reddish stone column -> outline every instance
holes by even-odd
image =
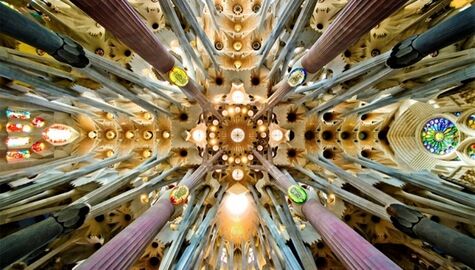
[[[369,31],[380,22],[403,6],[408,0],[394,0],[390,1],[378,0],[350,0],[324,33],[315,43],[302,59],[302,66],[310,73],[314,73],[328,63],[344,50],[356,42],[361,36]]]
[[[147,245],[154,238],[173,215],[175,206],[171,202],[170,197],[170,193],[167,192],[161,195],[159,201],[114,237],[84,262],[80,265],[78,269],[86,270],[121,269],[129,269],[133,264],[142,254]],[[199,180],[206,174],[213,164],[221,155],[222,150],[206,161],[189,176],[181,180],[179,184],[188,187],[190,191],[199,184]]]
[[[314,199],[310,199],[302,205],[302,212],[306,218],[319,233],[322,237],[326,244],[330,247],[333,252],[347,269],[363,270],[374,269],[383,269],[387,270],[402,269],[373,246],[342,221],[335,216],[318,202]]]
[[[78,267],[78,269],[89,270],[120,269],[129,269],[133,264],[142,254],[148,243],[150,243],[152,240],[172,216],[174,211],[174,207],[167,196],[162,196],[162,198],[154,205],[117,235],[114,237]]]

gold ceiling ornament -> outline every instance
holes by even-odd
[[[98,135],[97,131],[93,130],[88,132],[88,137],[91,139],[96,139]]]
[[[247,151],[250,152],[253,146],[253,142],[254,142],[257,136],[256,132],[251,121],[247,119],[248,117],[240,112],[238,114],[235,109],[240,107],[229,106],[226,111],[227,116],[222,124],[221,123],[222,128],[217,130],[217,143],[231,156],[239,156]]]
[[[108,140],[112,140],[116,138],[116,132],[112,130],[108,130],[105,135]]]
[[[149,140],[153,138],[154,134],[152,131],[148,130],[147,130],[143,132],[142,135],[143,139],[145,140]]]
[[[286,142],[290,140],[289,139],[290,130],[287,130],[280,127],[276,124],[275,123],[271,123],[268,128],[269,130],[269,142],[268,142],[271,147],[276,147],[281,144]]]
[[[205,148],[207,144],[207,127],[205,123],[200,123],[194,128],[189,131],[187,131],[186,141],[188,141],[198,146],[198,147]]]
[[[171,122],[169,118],[164,116],[160,116],[157,118],[156,125],[156,133],[158,138],[157,149],[159,154],[162,155],[169,153],[171,146],[172,135],[171,128]]]
[[[106,152],[106,156],[109,158],[113,156],[114,156],[115,152],[113,150],[109,150]]]
[[[239,182],[244,185],[246,184],[244,184],[252,179],[250,175],[250,170],[248,166],[247,166],[251,161],[248,157],[242,156],[241,155],[241,160],[245,159],[245,162],[240,162],[242,163],[238,165],[234,164],[228,165],[225,172],[226,174],[226,179],[230,181],[231,182]]]
[[[142,156],[143,158],[147,158],[151,157],[153,152],[152,151],[151,149],[144,149],[142,152]]]
[[[243,83],[241,82],[233,82],[229,94],[226,95],[224,102],[225,104],[242,105],[247,105],[251,103],[251,99],[249,95],[250,94],[247,94]]]
[[[125,138],[131,140],[129,139],[133,139],[135,136],[134,132],[129,130],[125,132]]]

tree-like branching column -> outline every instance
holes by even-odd
[[[176,67],[176,63],[174,57],[160,42],[150,29],[146,25],[137,12],[127,1],[123,0],[90,1],[80,0],[71,1],[133,50],[142,57],[162,74],[168,74],[170,81],[180,87],[188,97],[198,102],[205,111],[213,113],[216,117],[221,118],[207,98],[200,90],[198,84],[188,76],[184,70]]]
[[[0,33],[2,33],[15,38],[37,48],[41,49],[59,61],[69,64],[75,67],[82,68],[88,65],[89,61],[86,57],[82,47],[72,40],[55,33],[33,22],[14,10],[2,4],[0,7]]]
[[[392,68],[403,68],[416,63],[426,56],[434,52],[458,41],[471,36],[475,34],[475,29],[474,25],[475,21],[475,6],[472,5],[458,14],[437,25],[424,33],[409,38],[397,44],[392,51],[387,63]]]
[[[153,239],[171,217],[175,210],[175,206],[184,203],[188,196],[190,190],[196,186],[212,165],[220,156],[221,151],[205,162],[198,168],[189,177],[185,177],[173,191],[164,193],[156,204],[155,204],[131,224],[128,226],[82,264],[80,265],[79,269],[128,269],[137,261],[148,243]]]
[[[3,268],[36,250],[44,246],[62,234],[68,233],[80,227],[84,222],[90,208],[84,204],[77,204],[69,207],[40,222],[0,239],[0,268]]]
[[[408,208],[402,205],[392,204],[387,210],[395,227],[412,237],[416,237],[433,245],[444,252],[456,258],[470,267],[475,268],[475,239],[469,237],[465,235],[433,221],[425,217],[419,212]]]
[[[305,82],[306,76],[300,75],[300,73],[315,73],[358,39],[376,25],[404,5],[406,0],[389,1],[373,0],[366,1],[352,0],[347,3],[345,7],[339,14],[329,27],[302,58],[300,64],[296,64],[290,72],[288,81],[282,81],[277,85],[276,90],[268,100],[267,104],[256,114],[255,119],[277,104],[285,96],[297,86]]]

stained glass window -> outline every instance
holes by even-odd
[[[429,120],[424,124],[421,135],[422,141],[424,148],[433,154],[438,155],[445,155],[453,152],[459,143],[460,141],[460,133],[458,129],[452,121],[444,117],[438,117]]]
[[[43,127],[45,124],[45,120],[41,117],[35,117],[31,122],[34,127],[39,128]]]
[[[473,114],[469,116],[466,123],[469,128],[475,130],[475,114]]]
[[[45,143],[41,142],[36,142],[31,146],[31,150],[36,153],[38,153],[42,152],[45,148]]]
[[[30,133],[32,128],[27,124],[25,125],[21,123],[7,123],[6,128],[7,132],[10,133],[17,133],[19,132]]]
[[[475,161],[475,143],[471,143],[473,144],[470,144],[467,148],[466,152],[468,156],[470,159],[474,159]]]
[[[13,161],[19,161],[29,159],[31,155],[29,150],[14,150],[10,151],[7,151],[6,156],[6,158],[8,162]]]
[[[78,133],[72,128],[68,126],[60,124],[54,124],[44,130],[42,134],[43,139],[53,145],[64,145],[70,143],[76,139],[78,137]]]
[[[8,137],[6,140],[6,144],[8,148],[18,148],[27,146],[30,142],[30,138],[28,137]]]
[[[29,111],[16,110],[8,108],[7,110],[6,108],[6,114],[7,118],[12,119],[18,119],[23,120],[30,119],[31,115]]]

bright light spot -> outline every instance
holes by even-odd
[[[282,140],[284,135],[283,136],[283,132],[279,129],[276,129],[271,132],[271,136],[274,141],[280,141]]]
[[[247,197],[245,193],[238,194],[238,195],[230,193],[227,197],[226,200],[226,208],[229,212],[231,214],[238,217],[239,216],[243,215],[246,211],[249,205],[249,202]]]
[[[234,104],[242,104],[244,102],[245,96],[243,92],[239,91],[234,91],[231,96],[231,100],[232,100]]]
[[[243,179],[244,175],[244,173],[242,169],[234,169],[232,173],[232,178],[237,181],[239,181]]]
[[[9,148],[13,148],[22,147],[28,145],[30,142],[30,138],[28,137],[8,137],[6,141],[6,143]]]
[[[205,138],[206,140],[206,132],[202,130],[197,129],[192,132],[192,137],[194,141],[199,142],[204,140]]]
[[[238,143],[242,142],[245,138],[245,131],[240,128],[236,128],[231,131],[231,138],[234,142]]]

